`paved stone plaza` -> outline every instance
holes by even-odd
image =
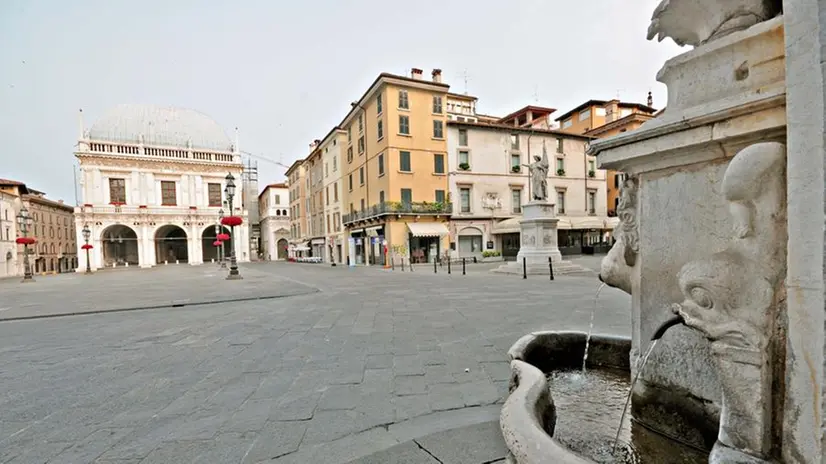
[[[89,276],[77,274],[38,278],[37,283],[22,285],[16,280],[0,280],[0,318],[13,319],[0,322],[0,463],[256,463],[304,463],[387,462],[477,464],[505,457],[495,425],[510,375],[505,352],[516,339],[532,330],[587,329],[598,283],[595,276],[563,276],[552,282],[546,278],[493,275],[485,265],[468,266],[468,275],[416,268],[414,272],[304,264],[262,263],[241,267],[245,281],[227,282],[214,266],[172,266],[149,270],[109,270]],[[596,319],[597,332],[628,334],[630,297],[608,287],[601,292]],[[94,314],[65,316],[93,308]],[[19,320],[33,314],[39,319]]]

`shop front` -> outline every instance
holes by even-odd
[[[522,218],[520,215],[497,223],[493,225],[493,233],[497,240],[498,245],[503,259],[511,261],[515,260],[519,251],[521,243],[520,239],[521,235],[519,222]]]
[[[385,259],[384,247],[385,241],[385,227],[384,224],[352,230],[350,233],[351,245],[354,249],[351,253],[351,258],[355,265],[385,265]]]
[[[325,237],[318,237],[312,239],[310,243],[311,245],[310,256],[313,257],[325,259],[326,258],[325,253]]]
[[[609,250],[611,245],[610,240],[613,229],[618,223],[617,218],[585,217],[573,217],[569,218],[560,218],[558,225],[558,244],[561,254],[566,255],[605,253]]]
[[[445,224],[441,222],[411,222],[406,224],[409,230],[408,236],[409,250],[409,255],[411,263],[431,263],[438,260],[442,252],[442,239],[448,236],[449,232]]]

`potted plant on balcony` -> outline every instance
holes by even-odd
[[[563,169],[557,169],[556,173],[557,173],[558,176],[565,176],[565,170]]]
[[[588,177],[593,178],[595,177],[595,173],[596,174],[594,170],[589,170],[588,173]]]
[[[521,172],[521,167],[519,166],[512,166],[511,168],[511,172],[513,173],[517,173]]]
[[[460,170],[465,171],[471,170],[470,169],[470,165],[467,163],[460,163],[459,166],[458,166]]]

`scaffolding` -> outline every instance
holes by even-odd
[[[260,218],[258,202],[258,162],[254,161],[248,156],[244,165],[242,175],[242,201],[244,208],[247,212],[250,232],[249,238],[250,260],[255,261],[260,260],[260,241],[261,237],[260,228]]]

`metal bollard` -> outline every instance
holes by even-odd
[[[391,270],[394,271],[395,269],[395,258],[391,258]]]
[[[433,263],[434,273],[435,275],[437,272],[437,260],[434,259]]]
[[[552,281],[554,280],[554,276],[552,259],[550,256],[548,259],[549,263],[550,279]]]
[[[462,258],[462,275],[466,275],[466,258]]]
[[[413,272],[412,260],[408,259],[408,264],[410,272]]]
[[[523,279],[527,279],[526,261],[526,257],[523,257]]]
[[[447,263],[447,270],[448,274],[451,274],[451,260],[452,259],[448,258]]]

